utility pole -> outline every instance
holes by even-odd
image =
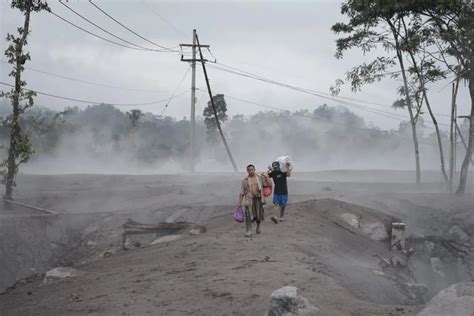
[[[231,161],[233,168],[235,172],[239,172],[238,171],[236,164],[224,135],[219,121],[218,116],[214,102],[208,77],[207,72],[205,65],[205,61],[202,54],[201,45],[199,45],[199,39],[196,33],[196,39],[199,50],[202,65],[203,71],[205,78],[209,95],[214,115],[219,132],[224,145],[228,155],[230,161]]]
[[[192,44],[180,44],[181,47],[192,47],[192,59],[185,59],[181,55],[181,61],[186,62],[191,62],[191,68],[192,72],[191,81],[191,102],[190,125],[190,171],[194,173],[195,171],[195,151],[196,147],[195,140],[196,142],[195,132],[196,128],[195,119],[196,91],[196,61],[202,61],[201,59],[197,60],[196,57],[197,52],[196,49],[199,45],[196,45],[196,31],[197,30],[193,29],[193,39]],[[209,47],[209,45],[202,45],[198,47]]]

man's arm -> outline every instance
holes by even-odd
[[[245,179],[241,184],[241,188],[240,192],[239,197],[238,207],[241,207],[242,206],[242,202],[245,194],[244,183]]]
[[[242,207],[242,203],[244,195],[240,194],[239,198],[238,207]]]

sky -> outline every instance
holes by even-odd
[[[357,50],[349,52],[341,60],[334,57],[336,35],[329,30],[333,24],[346,19],[340,13],[341,0],[311,1],[172,1],[168,2],[147,0],[111,1],[95,0],[96,4],[114,18],[146,39],[161,46],[177,48],[179,44],[192,42],[192,30],[196,28],[201,44],[210,45],[210,51],[202,51],[207,59],[280,82],[328,94],[330,86],[350,68],[371,59]],[[30,89],[51,94],[98,103],[123,104],[136,104],[163,101],[147,105],[119,107],[125,111],[137,108],[145,112],[167,115],[180,119],[190,116],[190,95],[191,79],[189,63],[180,61],[181,52],[161,52],[137,50],[112,44],[77,29],[49,13],[42,12],[32,15],[28,49],[32,58],[26,65],[25,78]],[[208,73],[213,94],[223,93],[227,98],[229,116],[241,114],[247,115],[268,110],[266,106],[293,111],[303,109],[313,110],[323,104],[338,105],[338,102],[218,70],[213,63],[208,63]],[[394,110],[390,106],[397,97],[396,90],[402,81],[387,78],[383,81],[366,87],[354,95],[347,86],[342,88],[341,96],[372,102],[345,106],[365,119],[369,126],[376,126],[384,129],[397,128],[401,119],[408,118],[406,110]],[[161,49],[125,29],[107,17],[86,0],[68,0],[67,5],[96,24],[125,40],[143,47]],[[448,80],[430,86],[429,91],[435,113],[442,114],[438,118],[444,131],[448,129],[451,98],[451,88]],[[10,8],[8,0],[0,0],[0,19],[1,51],[7,48],[5,37],[23,23],[21,14]],[[86,22],[58,2],[49,1],[52,11],[64,18],[96,34],[114,41],[121,42]],[[70,106],[84,108],[89,104],[62,100],[40,95],[35,98],[35,104],[58,110]],[[201,115],[208,98],[201,65],[197,65],[196,77],[197,95],[197,115]],[[459,115],[468,114],[470,100],[465,86],[460,86],[458,109]],[[11,69],[4,56],[0,57],[0,82],[14,83],[8,75]],[[75,81],[44,74],[44,72],[79,80]],[[385,51],[376,51],[372,57],[386,55]],[[185,57],[189,58],[189,49],[185,49]],[[425,120],[429,126],[429,117],[424,113]],[[247,104],[234,98],[251,101]],[[81,81],[97,83],[93,85]],[[9,87],[1,86],[2,91]]]

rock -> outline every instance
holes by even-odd
[[[291,286],[286,286],[274,291],[271,295],[270,302],[270,306],[267,313],[267,316],[286,316],[309,315],[316,315],[319,309],[311,304],[307,299],[298,295],[298,288]]]
[[[83,274],[84,273],[80,271],[70,267],[58,267],[46,272],[45,277],[43,283],[45,284],[53,282],[53,281],[67,278],[79,276]]]
[[[107,258],[110,257],[115,254],[119,251],[119,248],[117,247],[111,247],[105,251],[101,254],[99,255],[103,258]]]
[[[447,234],[448,239],[454,240],[454,241],[462,243],[468,243],[470,239],[469,235],[461,228],[457,225],[453,225],[449,230]]]
[[[86,246],[87,248],[92,249],[96,247],[97,246],[97,242],[95,241],[89,240],[88,242],[87,240]]]
[[[432,268],[432,270],[443,278],[445,277],[444,269],[444,265],[440,258],[436,257],[431,257],[430,260]]]
[[[407,283],[407,285],[412,293],[414,293],[415,297],[419,300],[417,301],[423,301],[423,296],[428,292],[428,288],[425,284],[421,283]]]
[[[182,238],[182,235],[169,235],[157,239],[152,242],[151,245],[153,245],[161,243],[173,241]]]
[[[395,253],[393,257],[392,255],[391,261],[392,261],[394,266],[397,267],[402,268],[406,268],[408,265],[408,260],[407,256],[400,253]]]
[[[363,234],[370,238],[370,239],[378,241],[386,240],[390,237],[389,236],[385,227],[383,223],[379,222],[376,222],[372,223],[366,223],[361,225],[361,230]]]
[[[429,241],[425,241],[424,244],[425,248],[428,252],[431,256],[431,254],[434,250],[435,248],[435,244],[433,242]]]
[[[389,237],[387,230],[385,226],[382,222],[378,221],[375,222],[363,223],[361,217],[351,213],[344,213],[339,216],[341,220],[345,223],[358,230],[364,235],[370,238],[370,239],[379,241],[383,240],[387,240]]]
[[[141,247],[141,243],[139,241],[133,240],[129,238],[127,238],[125,243],[124,245],[126,249],[135,248],[139,248]]]
[[[192,229],[189,231],[189,235],[198,235],[203,233],[204,232],[205,232],[205,230],[203,231],[204,230],[200,229],[194,228],[196,229]]]
[[[473,315],[474,307],[474,282],[463,282],[452,285],[441,291],[428,302],[423,310],[417,316],[443,316],[447,315],[454,316],[458,316]]]
[[[340,217],[344,222],[355,228],[359,228],[360,226],[360,219],[356,215],[349,213],[343,213],[345,214],[341,214]]]

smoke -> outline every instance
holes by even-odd
[[[190,168],[190,125],[188,120],[177,120],[167,117],[158,117],[148,113],[140,113],[132,122],[132,116],[109,105],[90,106],[84,110],[73,108],[61,113],[39,109],[32,110],[25,118],[23,124],[30,133],[36,153],[30,161],[21,168],[21,172],[48,174],[79,173],[124,174],[163,174],[188,172]],[[224,133],[239,170],[243,171],[248,163],[256,164],[258,170],[265,170],[277,156],[290,155],[298,171],[314,171],[340,169],[373,169],[414,170],[414,158],[410,127],[402,121],[398,130],[383,130],[367,126],[363,119],[343,107],[334,108],[323,105],[314,111],[284,112],[260,112],[247,118],[238,114],[223,124]],[[198,117],[196,129],[196,172],[219,172],[232,171],[232,166],[218,133],[214,139],[208,139],[203,119]],[[426,170],[438,170],[440,165],[437,145],[434,137],[420,129],[420,153],[422,168]],[[444,134],[444,150],[447,157],[447,138]],[[1,138],[8,139],[3,128]],[[463,155],[461,150],[457,157],[460,161]]]

